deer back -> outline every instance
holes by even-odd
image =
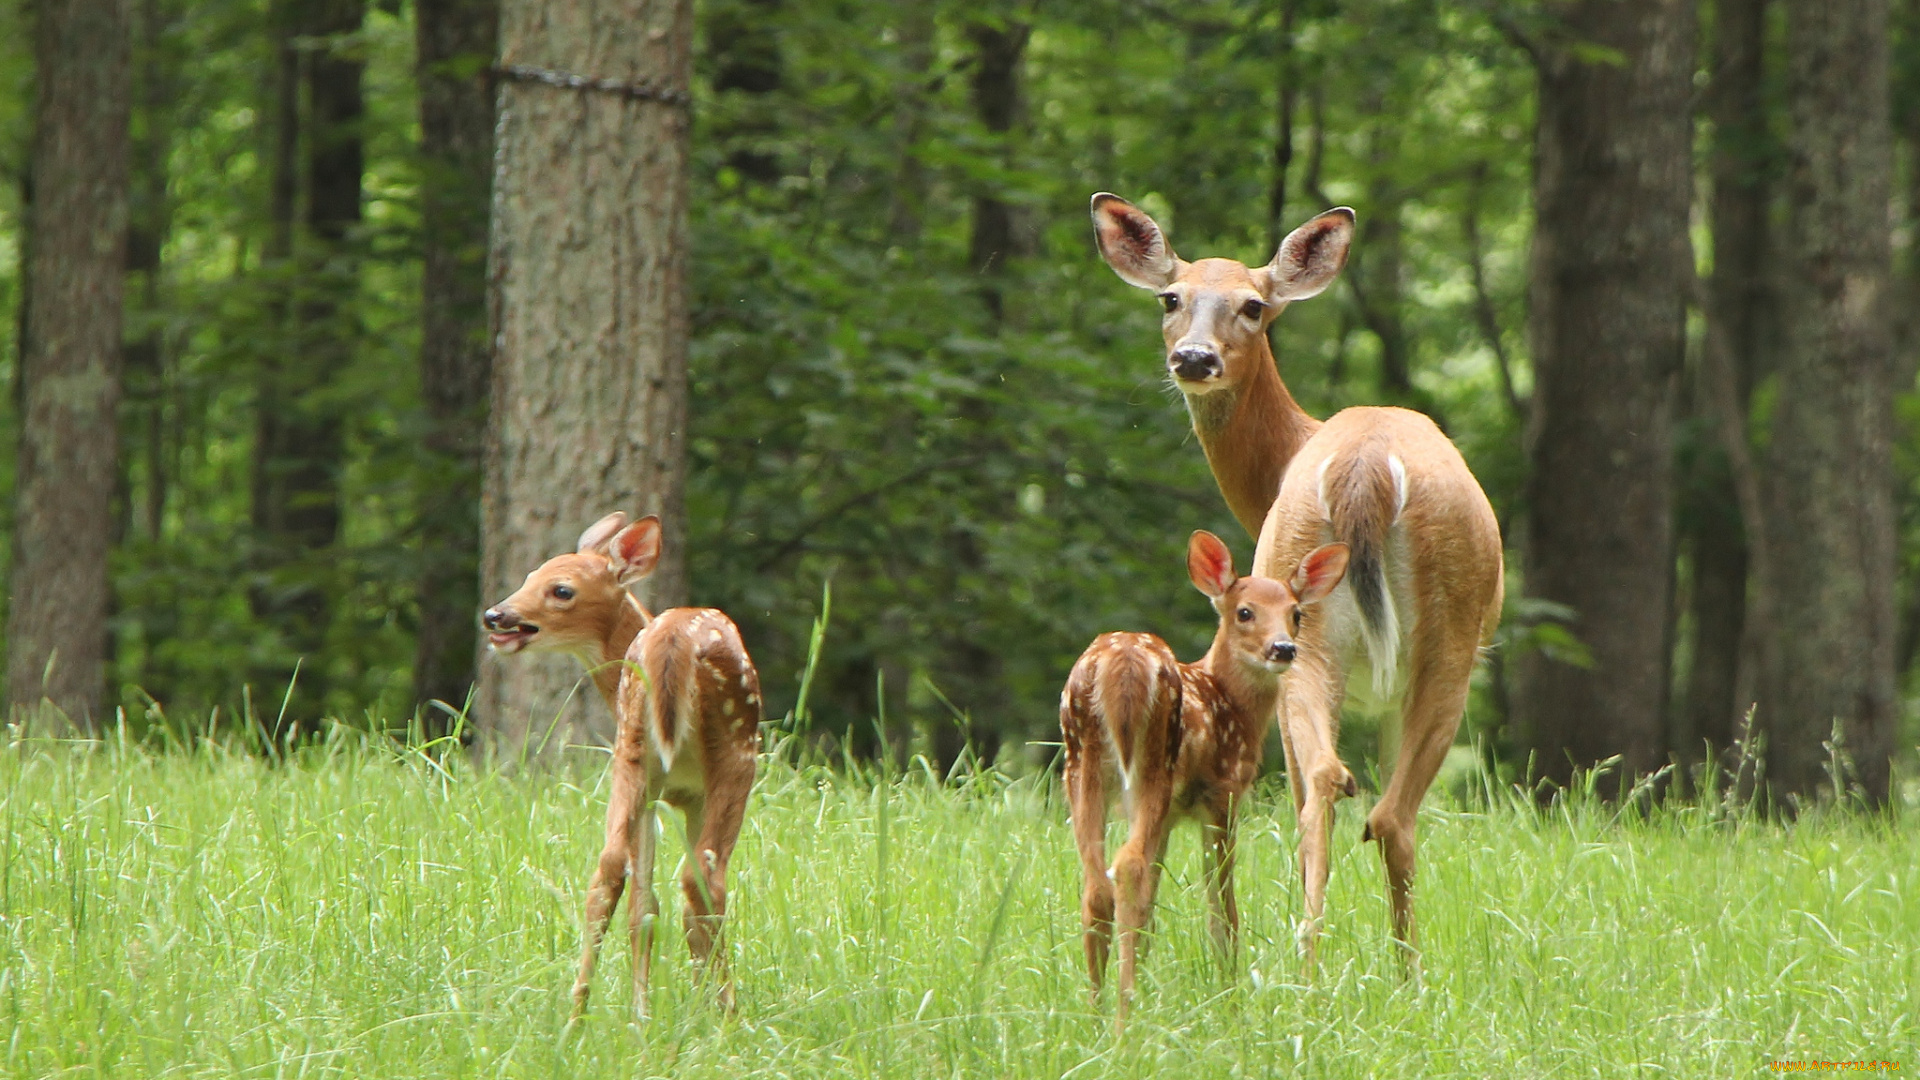
[[[624,733],[631,724],[641,727],[646,743],[667,772],[689,749],[697,746],[705,763],[722,754],[757,755],[762,704],[757,672],[733,621],[718,609],[674,608],[660,614],[632,641],[620,686],[620,722]]]

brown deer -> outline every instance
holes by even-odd
[[[598,948],[625,885],[631,880],[630,927],[636,1016],[647,1018],[653,929],[660,909],[652,886],[656,832],[652,806],[656,798],[684,811],[691,850],[681,877],[686,942],[705,979],[717,981],[722,1006],[733,1007],[733,990],[721,934],[726,907],[726,872],[742,823],[757,764],[761,702],[757,672],[731,619],[716,609],[674,608],[652,617],[627,589],[652,571],[661,553],[661,523],[651,515],[627,525],[625,514],[614,512],[585,531],[575,552],[554,557],[530,574],[520,589],[483,614],[491,649],[507,655],[530,649],[572,652],[581,658],[617,720],[604,845],[589,886],[584,915],[584,945],[572,994],[576,1018],[585,1010]]]
[[[1167,371],[1187,403],[1194,429],[1229,508],[1258,541],[1252,573],[1275,576],[1321,544],[1339,540],[1352,550],[1346,583],[1325,603],[1326,616],[1304,626],[1278,718],[1299,822],[1306,911],[1298,937],[1310,969],[1324,904],[1334,803],[1358,790],[1336,751],[1338,721],[1350,670],[1365,667],[1371,699],[1399,707],[1402,735],[1389,782],[1367,819],[1364,838],[1379,842],[1391,895],[1392,925],[1413,975],[1419,960],[1413,909],[1417,809],[1454,739],[1480,646],[1491,640],[1503,603],[1503,551],[1498,525],[1487,499],[1456,448],[1425,415],[1399,408],[1350,407],[1323,424],[1298,407],[1280,378],[1266,335],[1270,323],[1288,303],[1313,297],[1330,285],[1344,264],[1355,225],[1351,209],[1330,209],[1287,235],[1269,265],[1253,268],[1229,259],[1181,260],[1148,215],[1115,195],[1095,194],[1091,209],[1099,250],[1123,281],[1154,292],[1162,306]]]
[[[1160,862],[1172,823],[1189,817],[1201,823],[1211,933],[1224,958],[1234,955],[1239,919],[1232,884],[1237,807],[1256,777],[1266,729],[1279,696],[1280,679],[1297,654],[1296,636],[1319,619],[1309,614],[1341,581],[1350,560],[1346,544],[1327,544],[1303,556],[1287,582],[1258,577],[1236,577],[1227,545],[1212,533],[1197,530],[1190,538],[1187,561],[1191,581],[1214,605],[1220,621],[1210,651],[1196,663],[1179,663],[1163,639],[1144,633],[1109,633],[1095,640],[1077,661],[1062,694],[1060,715],[1066,753],[1065,780],[1084,879],[1082,914],[1086,960],[1095,995],[1101,987],[1116,920],[1119,928],[1119,995],[1116,1024],[1123,1024],[1135,981],[1139,934],[1151,916]],[[1125,799],[1130,834],[1108,868],[1104,853],[1109,779],[1117,776]]]

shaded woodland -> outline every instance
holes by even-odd
[[[881,702],[895,753],[1051,761],[1059,688],[1079,649],[1105,629],[1149,629],[1196,657],[1214,624],[1181,568],[1188,533],[1206,527],[1248,554],[1165,379],[1154,303],[1116,279],[1092,250],[1087,197],[1111,189],[1152,213],[1181,254],[1266,262],[1285,230],[1332,204],[1353,206],[1360,226],[1342,282],[1277,320],[1274,347],[1291,392],[1319,417],[1351,404],[1399,404],[1429,413],[1459,445],[1499,513],[1509,550],[1508,617],[1477,683],[1464,731],[1501,770],[1557,778],[1618,755],[1627,774],[1764,757],[1775,792],[1808,797],[1836,779],[1883,800],[1920,734],[1911,685],[1920,633],[1920,401],[1914,392],[1920,286],[1920,2],[1791,0],[1198,0],[1194,1],[606,0],[558,9],[519,0],[40,0],[0,12],[0,300],[18,328],[0,347],[13,392],[0,414],[0,533],[9,567],[7,702],[94,731],[117,716],[158,738],[223,723],[292,738],[321,722],[444,733],[467,704],[481,734],[521,745],[576,687],[570,659],[507,674],[476,650],[475,613],[606,510],[664,513],[670,554],[647,598],[723,607],[741,624],[776,719],[793,707],[828,584],[832,601],[804,724],[829,745],[875,754]],[[1349,760],[1372,754],[1372,724],[1354,717]],[[606,722],[585,708],[563,738],[590,739]]]

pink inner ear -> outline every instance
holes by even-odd
[[[657,521],[649,517],[630,526],[613,538],[613,554],[627,572],[637,571],[643,573],[650,569],[658,557],[660,533]]]
[[[1329,544],[1310,552],[1303,560],[1297,572],[1296,579],[1300,583],[1296,594],[1303,603],[1320,599],[1337,586],[1347,570],[1349,552],[1344,544]]]
[[[1208,533],[1196,533],[1190,542],[1189,569],[1195,585],[1208,595],[1217,596],[1225,593],[1236,580],[1230,551],[1222,541]]]

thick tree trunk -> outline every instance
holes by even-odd
[[[29,210],[28,294],[19,383],[20,436],[7,636],[7,699],[12,713],[50,702],[66,722],[83,731],[97,730],[108,713],[103,671],[110,587],[108,562],[116,471],[116,412],[120,389],[130,94],[130,14],[127,0],[47,0],[37,6],[35,129],[31,165],[33,198]]]
[[[683,503],[688,318],[686,304],[687,110],[680,104],[522,81],[501,83],[490,278],[495,353],[483,506],[482,602],[503,597],[544,559],[571,548],[579,532],[606,512],[659,513],[666,529],[660,569],[638,591],[651,609],[682,603],[686,597]],[[502,62],[639,83],[684,94],[689,82],[691,0],[597,0],[569,6],[505,0],[502,23]],[[566,656],[488,657],[481,665],[477,718],[498,751],[515,755],[560,723],[548,747],[611,730],[588,685],[569,711],[562,704],[581,675],[578,661]]]
[[[1787,201],[1790,208],[1783,251],[1792,287],[1769,446],[1768,571],[1758,586],[1768,600],[1775,655],[1786,659],[1767,672],[1760,709],[1768,738],[1768,780],[1775,798],[1812,796],[1827,778],[1825,741],[1838,724],[1865,794],[1875,802],[1887,799],[1891,750],[1899,714],[1894,675],[1896,529],[1892,451],[1894,376],[1890,319],[1891,257],[1888,212],[1891,189],[1891,138],[1888,107],[1888,8],[1885,0],[1837,4],[1813,0],[1787,0],[1789,116]]]
[[[332,618],[333,566],[329,554],[341,530],[340,475],[344,453],[344,420],[329,391],[350,360],[357,336],[353,304],[358,272],[348,238],[361,219],[363,71],[359,50],[342,40],[359,29],[365,10],[362,0],[292,0],[279,13],[281,69],[277,86],[283,129],[275,137],[278,151],[301,150],[295,175],[276,173],[273,190],[275,215],[290,211],[304,193],[301,227],[286,239],[284,219],[276,218],[276,242],[292,247],[288,348],[271,350],[262,364],[259,383],[252,509],[257,569],[264,581],[252,590],[252,610],[271,636],[270,659],[252,674],[257,702],[274,701],[273,711],[288,723],[316,720],[324,707],[327,683],[321,657]],[[298,88],[306,90],[307,114],[299,117]],[[289,79],[284,64],[297,64],[298,82]]]
[[[1540,52],[1531,328],[1536,380],[1528,437],[1531,466],[1525,586],[1529,595],[1566,605],[1573,613],[1569,629],[1589,649],[1591,667],[1539,650],[1522,658],[1515,697],[1516,718],[1542,775],[1565,781],[1572,770],[1620,754],[1629,773],[1647,773],[1665,760],[1671,556],[1672,401],[1684,346],[1684,300],[1692,272],[1687,230],[1690,195],[1690,92],[1696,19],[1691,0],[1583,0],[1559,8],[1561,38],[1618,52],[1550,47]]]
[[[1733,744],[1739,717],[1750,703],[1754,660],[1746,626],[1749,558],[1739,485],[1756,483],[1740,447],[1727,447],[1725,439],[1747,440],[1747,402],[1756,373],[1766,369],[1760,350],[1773,335],[1767,321],[1772,308],[1768,276],[1768,212],[1775,152],[1768,132],[1764,92],[1764,35],[1766,0],[1716,0],[1707,115],[1712,122],[1710,222],[1714,257],[1706,304],[1707,340],[1696,387],[1694,410],[1704,432],[1686,507],[1693,576],[1691,603],[1693,636],[1680,751],[1687,760],[1721,755]]]
[[[486,72],[496,56],[499,0],[421,0],[416,6],[416,40],[425,181],[422,187],[423,254],[421,380],[429,424],[420,524],[422,567],[418,588],[419,624],[414,670],[414,692],[428,734],[443,734],[451,720],[445,712],[427,703],[438,700],[457,710],[465,705],[474,680],[480,544],[480,477],[492,359],[486,331],[486,249],[493,163],[494,93]]]

